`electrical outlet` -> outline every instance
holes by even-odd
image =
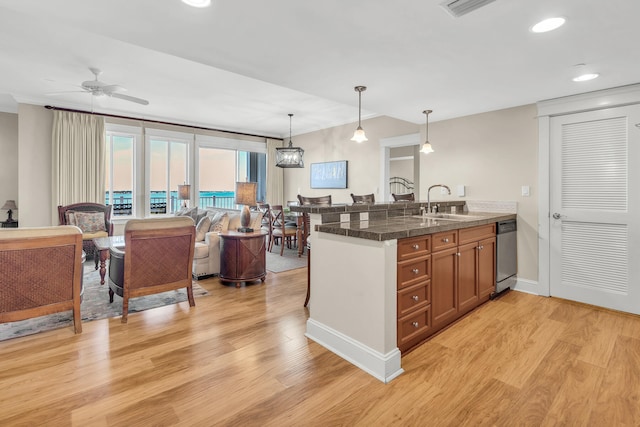
[[[457,185],[457,193],[458,197],[464,197],[465,195],[465,185]]]

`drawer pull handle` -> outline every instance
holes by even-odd
[[[461,255],[462,254],[458,252],[457,254],[456,252],[456,256],[460,257]]]
[[[415,268],[411,270],[413,271],[412,272],[417,275],[418,273],[419,275],[419,269]]]
[[[480,250],[482,250],[484,248],[483,245],[481,245],[477,248]]]
[[[449,242],[449,239],[448,238],[444,238],[443,237],[442,242],[447,243]]]
[[[413,297],[412,295],[412,299],[417,302],[418,300],[419,302],[419,297],[418,295],[414,295]]]
[[[414,321],[413,323],[412,321],[412,325],[416,328],[420,327],[419,326],[419,323]]]
[[[420,246],[417,244],[415,244],[412,246],[414,250],[418,250]]]

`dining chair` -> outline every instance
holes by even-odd
[[[285,243],[288,247],[292,247],[292,243],[296,241],[298,232],[297,225],[292,226],[286,223],[284,214],[283,205],[272,205],[270,210],[271,218],[271,227],[272,239],[268,249],[271,253],[273,243],[279,241],[281,246],[280,255],[283,255]]]
[[[392,196],[395,202],[396,201],[415,201],[415,197],[414,193],[398,194],[393,193]]]
[[[364,195],[355,195],[351,192],[351,197],[354,203],[369,204],[375,203],[375,197],[373,193]]]
[[[262,203],[258,202],[257,207],[258,211],[262,213],[261,226],[261,230],[268,232],[267,239],[267,248],[271,247],[272,234],[271,217],[270,208],[270,204],[266,203]]]

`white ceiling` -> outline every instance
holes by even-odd
[[[363,84],[369,88],[362,95],[363,119],[384,115],[423,125],[425,108],[434,110],[429,119],[434,121],[531,103],[536,101],[640,82],[640,24],[640,0],[498,0],[461,18],[453,18],[439,5],[441,0],[330,0],[316,1],[290,0],[213,0],[211,8],[193,9],[178,0],[0,0],[0,111],[15,111],[17,102],[82,109],[280,137],[289,135],[289,113],[294,113],[293,132],[297,134],[357,121],[358,96],[352,87]],[[148,99],[151,104],[144,106],[113,98],[95,98],[85,93],[49,95],[53,92],[77,90],[81,82],[93,79],[89,66],[103,69],[102,81],[127,87],[127,95]],[[558,30],[543,34],[530,33],[529,26],[550,16],[565,16],[568,22]],[[586,70],[602,74],[595,81],[576,83],[570,79]]]

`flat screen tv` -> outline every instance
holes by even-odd
[[[310,187],[316,189],[344,189],[348,188],[348,161],[345,160],[341,161],[337,161],[317,163],[312,163],[310,169]]]

